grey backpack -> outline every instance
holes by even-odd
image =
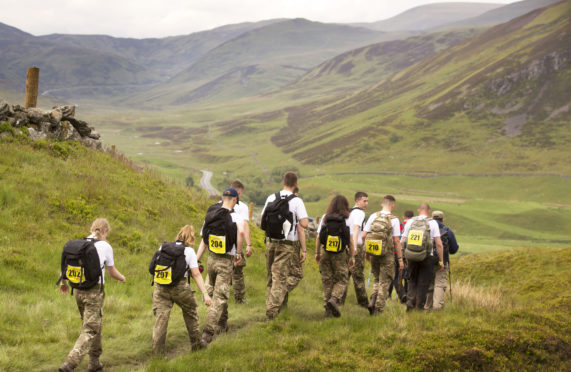
[[[404,255],[407,260],[415,262],[420,262],[427,258],[433,250],[433,244],[430,235],[429,218],[413,218],[407,238],[406,244],[407,243]]]

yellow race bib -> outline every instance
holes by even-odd
[[[377,255],[375,256],[381,255],[382,251],[383,241],[381,240],[366,240],[366,252],[372,255]]]
[[[337,236],[328,236],[327,238],[326,245],[325,247],[326,251],[335,252],[339,252],[341,243],[339,237]]]
[[[209,247],[210,251],[211,251],[218,254],[225,254],[226,252],[226,241],[225,236],[221,236],[209,235]]]
[[[420,246],[422,245],[424,231],[413,230],[409,232],[407,240],[407,244],[409,245],[413,245]]]
[[[160,265],[156,265],[155,268],[155,274],[154,279],[155,283],[161,284],[163,285],[167,285],[172,283],[172,269],[173,268],[164,266]]]
[[[81,267],[72,266],[68,265],[67,267],[66,276],[69,281],[69,282],[73,283],[78,284],[82,283],[86,281],[85,276],[83,272]]]

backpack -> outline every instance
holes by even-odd
[[[188,269],[184,253],[185,249],[183,242],[178,241],[176,242],[165,242],[162,244],[160,249],[155,252],[149,266],[149,273],[154,276],[151,285],[155,283],[167,286],[174,286],[183,278]]]
[[[89,289],[99,283],[101,284],[101,290],[103,290],[103,282],[102,267],[100,263],[99,255],[95,246],[96,239],[92,238],[84,238],[86,239],[74,240],[69,241],[64,245],[61,257],[61,275],[56,284],[57,286],[65,278],[73,289]]]
[[[360,210],[364,212],[364,210],[356,206],[354,207],[349,211],[352,212],[354,210]],[[363,219],[361,226],[360,232],[361,231],[365,230],[364,229],[365,223],[365,219]]]
[[[275,200],[267,204],[261,219],[261,227],[270,239],[283,240],[287,238],[286,229],[283,228],[286,221],[291,225],[291,229],[288,231],[296,231],[294,224],[293,214],[289,209],[289,201],[296,197],[294,193],[284,198],[283,199],[278,191],[275,195]]]
[[[385,256],[393,253],[393,229],[391,219],[396,217],[389,214],[383,214],[379,211],[371,224],[370,231],[367,233],[365,241],[366,252],[375,256]]]
[[[213,205],[208,209],[202,231],[202,235],[203,241],[211,252],[218,254],[226,254],[230,252],[237,241],[237,225],[233,222],[231,214],[233,211],[223,208],[221,202]]]
[[[430,239],[430,233],[429,218],[413,218],[407,238],[407,244],[404,256],[408,261],[419,262],[427,258],[433,250],[433,246],[432,239]]]
[[[321,244],[327,252],[338,253],[342,251],[350,245],[350,230],[346,223],[346,220],[344,216],[337,216],[330,214],[332,215],[327,215],[320,231],[319,238]]]
[[[442,242],[443,248],[443,257],[447,257],[445,256],[449,254],[449,238],[448,229],[445,227],[443,227],[440,231],[441,236],[440,237]]]

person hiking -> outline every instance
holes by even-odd
[[[303,278],[303,268],[302,266],[306,259],[306,255],[307,251],[306,246],[306,238],[305,229],[299,224],[297,225],[298,241],[296,241],[294,245],[292,258],[290,262],[290,267],[288,276],[286,280],[287,285],[286,286],[287,292],[283,302],[281,308],[287,307],[289,293],[296,288],[299,283]],[[292,193],[297,197],[299,197],[299,188],[295,187]]]
[[[234,264],[238,264],[242,258],[242,250],[244,226],[242,217],[233,210],[238,201],[238,191],[233,188],[226,188],[222,195],[222,203],[213,204],[207,212],[202,230],[202,239],[197,254],[198,261],[208,247],[209,253],[207,263],[207,274],[206,289],[212,300],[212,304],[209,309],[201,338],[201,344],[209,344],[216,333],[227,331],[228,309],[228,301],[230,290],[230,286]]]
[[[401,243],[406,245],[404,257],[407,259],[407,268],[409,276],[406,307],[408,312],[414,309],[423,310],[425,305],[427,292],[432,278],[434,265],[438,262],[438,270],[443,270],[443,247],[437,222],[429,217],[430,213],[430,207],[428,203],[421,203],[418,209],[418,216],[410,219],[405,226],[401,239]],[[434,244],[436,245],[436,253],[433,249]]]
[[[447,273],[450,267],[449,254],[456,254],[459,248],[456,238],[453,231],[448,226],[444,225],[444,213],[441,211],[434,211],[431,216],[438,224],[441,236],[443,247],[443,256],[444,270],[438,270],[438,266],[434,268],[435,271],[432,280],[428,289],[427,298],[425,306],[425,310],[438,310],[443,308],[445,300],[445,294],[447,286]]]
[[[231,184],[231,187],[237,190],[239,196],[239,200],[234,209],[237,213],[241,215],[244,221],[244,240],[247,247],[245,253],[235,267],[233,271],[232,282],[234,293],[235,303],[240,304],[245,303],[245,296],[246,290],[244,278],[244,268],[246,265],[246,257],[250,257],[253,252],[250,238],[249,219],[249,207],[240,199],[245,188],[243,184],[240,181],[236,180]]]
[[[355,247],[357,248],[357,254],[355,257],[355,264],[349,271],[349,279],[346,291],[340,303],[344,304],[350,279],[353,279],[354,288],[357,300],[357,304],[366,308],[369,302],[366,289],[364,273],[365,263],[365,250],[363,244],[363,239],[362,235],[365,219],[365,210],[367,209],[369,200],[367,193],[360,191],[354,195],[355,204],[351,210],[349,217],[351,233],[351,239],[353,239]]]
[[[294,246],[299,239],[298,224],[303,228],[308,228],[308,215],[302,199],[293,194],[298,179],[296,172],[285,172],[283,179],[283,190],[267,197],[262,214],[261,226],[266,236],[266,264],[268,293],[266,303],[266,319],[271,320],[277,316],[287,293],[287,280],[294,251]]]
[[[394,254],[395,264],[395,278],[389,287],[389,291],[388,298],[392,297],[393,287],[395,290],[397,299],[399,299],[401,303],[406,303],[406,293],[407,287],[408,277],[406,269],[406,260],[404,260],[405,268],[401,271],[399,270],[398,257],[395,246]],[[400,224],[400,228],[401,234],[404,229],[404,226],[408,220],[414,216],[414,212],[410,210],[406,210],[403,215],[403,220]]]
[[[319,265],[319,269],[322,279],[325,313],[326,317],[340,317],[341,313],[339,309],[340,301],[345,291],[348,284],[349,274],[349,268],[355,266],[355,257],[357,253],[355,242],[350,232],[351,222],[349,217],[350,216],[348,200],[342,195],[337,195],[330,202],[326,212],[321,219],[317,231],[315,260]]]
[[[99,262],[101,272],[100,283],[94,285],[90,288],[73,288],[72,293],[75,297],[77,306],[82,319],[81,332],[73,348],[68,355],[66,361],[59,367],[59,371],[66,372],[73,371],[80,363],[85,355],[89,354],[88,372],[102,371],[103,365],[99,359],[102,353],[102,312],[105,296],[104,287],[105,266],[110,276],[123,284],[127,279],[116,269],[112,246],[105,240],[112,229],[105,218],[98,218],[91,225],[91,233],[87,239],[93,239]],[[66,279],[62,279],[59,290],[61,294],[66,295],[70,289]],[[63,278],[65,273],[61,272]]]
[[[382,210],[371,215],[367,221],[363,230],[364,242],[366,251],[371,263],[371,268],[374,278],[374,290],[368,305],[368,309],[371,315],[377,315],[383,312],[389,292],[388,288],[393,281],[395,276],[395,265],[394,261],[393,246],[397,253],[397,259],[399,272],[404,269],[403,256],[401,249],[400,236],[400,223],[398,217],[391,214],[395,208],[396,200],[392,195],[385,195],[382,201]]]
[[[193,351],[203,347],[200,342],[201,334],[200,334],[197,309],[197,303],[188,280],[189,272],[202,293],[205,306],[211,306],[211,299],[208,294],[198,265],[196,254],[192,246],[195,241],[195,235],[194,228],[190,225],[185,225],[178,233],[174,242],[164,242],[152,258],[149,270],[154,279],[153,306],[153,313],[156,319],[152,335],[152,350],[154,355],[164,355],[168,323],[173,303],[177,304],[181,309]]]

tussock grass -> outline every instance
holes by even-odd
[[[464,282],[456,280],[452,284],[452,298],[457,306],[461,306],[481,309],[485,309],[489,311],[496,311],[501,308],[502,310],[506,310],[506,303],[502,299],[502,295],[499,285],[487,288],[479,287],[473,285],[470,280]],[[450,292],[447,293],[448,300],[450,300]]]

